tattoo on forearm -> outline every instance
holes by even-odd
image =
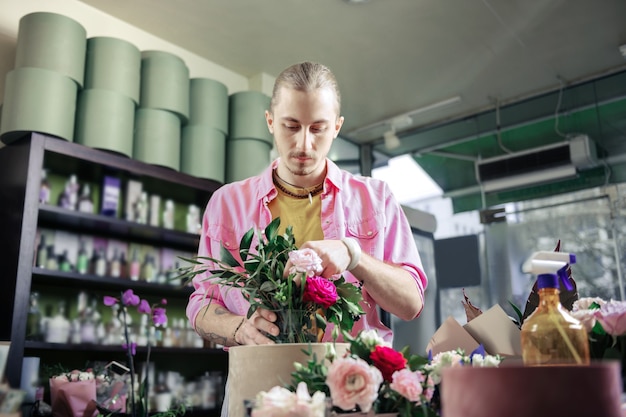
[[[217,334],[213,332],[204,332],[203,330],[199,329],[198,330],[200,336],[204,339],[214,342],[218,344],[226,344],[227,338],[223,336]]]
[[[221,307],[217,307],[214,311],[214,314],[217,315],[221,315],[232,314],[231,312]]]

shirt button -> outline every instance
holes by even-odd
[[[367,234],[369,236],[370,236],[374,233],[372,231],[368,231]]]
[[[227,247],[230,247],[230,243],[229,242],[225,242],[225,244],[223,244]]]

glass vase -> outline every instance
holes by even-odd
[[[280,332],[278,336],[272,337],[276,343],[314,343],[318,341],[318,328],[316,320],[316,315],[315,311],[305,310],[280,310],[275,312],[277,316],[276,324],[279,328]]]

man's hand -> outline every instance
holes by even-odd
[[[244,315],[243,322],[235,334],[235,341],[241,345],[253,345],[270,344],[275,343],[266,335],[269,334],[277,337],[280,329],[273,323],[276,321],[277,317],[275,313],[266,309],[258,308],[252,316],[248,320]]]

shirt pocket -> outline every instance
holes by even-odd
[[[219,259],[222,246],[229,250],[234,257],[240,262],[239,249],[240,240],[243,235],[244,234],[220,224],[213,224],[208,227],[207,233],[211,243],[211,247],[212,257]]]
[[[381,243],[383,237],[384,221],[381,214],[376,216],[348,224],[346,230],[346,236],[355,238],[359,241],[362,251],[372,256],[383,255],[376,252],[382,247]]]

